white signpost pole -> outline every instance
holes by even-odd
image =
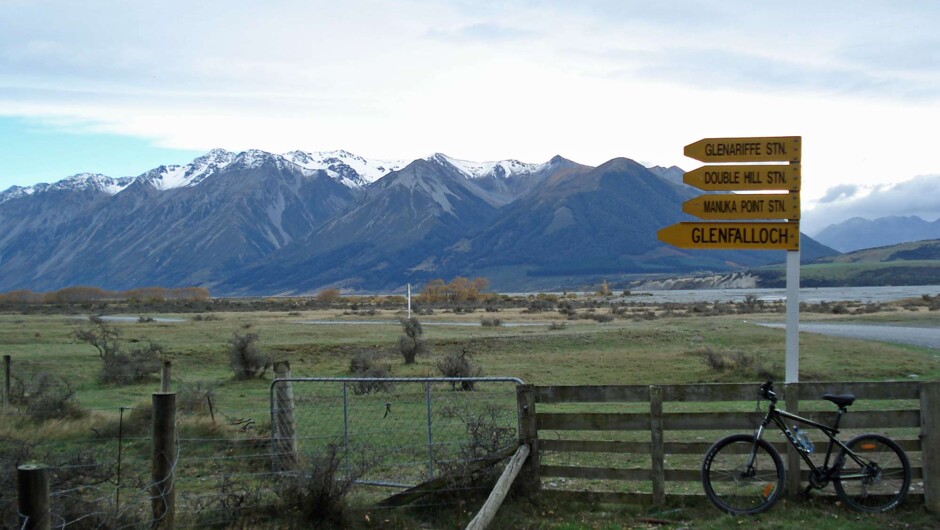
[[[786,272],[786,369],[785,379],[786,383],[799,383],[799,317],[800,251],[787,251]]]

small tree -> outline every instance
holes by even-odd
[[[464,347],[460,354],[449,354],[442,359],[438,361],[437,366],[443,377],[466,378],[474,378],[483,376],[483,371],[481,367],[473,361],[470,355],[469,348]],[[475,381],[460,381],[460,389],[466,391],[473,391],[475,386]],[[457,383],[452,381],[451,385],[453,390],[457,390]]]
[[[261,353],[257,345],[259,334],[255,332],[242,335],[236,331],[228,342],[230,364],[236,379],[243,380],[263,376],[266,371],[272,364],[272,360],[270,356]]]
[[[427,347],[425,341],[421,338],[423,334],[423,329],[417,318],[413,317],[400,320],[405,335],[401,336],[399,342],[400,350],[406,364],[414,364],[417,354],[427,352]]]
[[[316,300],[321,303],[332,304],[339,300],[341,295],[340,289],[334,288],[329,288],[321,291],[316,295]]]
[[[72,334],[75,339],[89,344],[96,348],[99,354],[99,357],[103,359],[118,352],[120,348],[119,337],[120,339],[120,333],[118,329],[102,320],[100,317],[91,317],[92,327],[85,329],[80,328]]]

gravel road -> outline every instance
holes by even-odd
[[[868,340],[908,344],[940,350],[940,329],[935,328],[850,324],[838,324],[804,323],[800,322],[800,331]],[[762,323],[763,326],[777,328],[785,328],[785,324],[769,323]]]

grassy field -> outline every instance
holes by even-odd
[[[377,354],[397,377],[439,376],[435,362],[448,353],[468,352],[487,376],[515,376],[535,385],[669,384],[758,381],[768,372],[784,379],[784,331],[760,326],[754,322],[783,320],[778,308],[768,307],[759,312],[733,304],[725,307],[704,304],[686,307],[631,306],[607,323],[586,319],[568,320],[556,311],[529,313],[509,308],[496,313],[456,313],[441,309],[420,318],[431,353],[419,356],[415,364],[404,365],[398,347],[402,310],[351,311],[343,307],[321,310],[214,312],[211,319],[189,313],[144,314],[173,320],[113,322],[125,349],[158,342],[172,364],[174,384],[212,388],[214,406],[221,411],[267,410],[270,378],[235,381],[228,360],[228,342],[235,334],[258,333],[260,349],[277,360],[290,360],[293,376],[350,376],[350,359],[363,352]],[[94,347],[75,338],[76,330],[93,327],[86,314],[25,314],[10,312],[0,314],[0,354],[12,356],[14,378],[24,382],[46,373],[65,378],[75,391],[77,405],[92,412],[81,419],[38,422],[18,415],[0,425],[0,439],[22,441],[78,438],[90,429],[113,430],[119,407],[147,408],[151,393],[158,389],[158,379],[125,386],[103,385],[100,380],[101,361]],[[925,528],[938,522],[912,505],[890,516],[861,518],[839,506],[812,503],[782,504],[760,519],[722,517],[707,506],[672,506],[655,510],[636,507],[531,505],[519,500],[500,513],[496,528],[724,528],[728,525],[767,528],[805,528],[808,520],[817,528]],[[800,337],[801,380],[935,380],[940,378],[940,353],[922,348],[805,334]],[[876,322],[928,326],[940,326],[940,313],[915,300],[865,311],[850,303],[844,311],[804,312],[802,319]],[[351,519],[355,528],[413,528],[419,521],[432,527],[461,528],[473,515],[455,513],[414,515],[398,512],[373,512],[356,509]],[[228,437],[226,429],[201,422],[186,427],[205,436]],[[746,366],[729,365],[719,370],[705,360],[719,356],[751,359]],[[464,326],[457,323],[479,323],[483,317],[500,318],[501,326]],[[608,308],[585,305],[577,310],[582,315],[610,313]]]

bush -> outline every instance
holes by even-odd
[[[134,349],[127,353],[117,351],[105,356],[102,360],[102,369],[100,375],[101,383],[113,385],[125,385],[142,382],[160,370],[161,366],[160,357],[163,353],[163,348],[158,344],[150,342],[147,347]]]
[[[390,367],[387,365],[379,365],[375,363],[377,356],[374,354],[366,352],[360,352],[353,356],[350,362],[350,372],[359,377],[380,379],[390,377]],[[364,395],[376,392],[388,392],[394,390],[394,383],[387,381],[358,381],[353,387],[354,394],[359,395]]]
[[[377,380],[373,381],[358,381],[353,387],[353,391],[355,395],[366,395],[371,393],[386,392],[390,392],[394,390],[395,386],[393,382],[389,381],[384,381]],[[389,366],[374,366],[356,375],[360,377],[379,379],[390,378]]]
[[[559,321],[561,322],[553,322],[549,324],[548,328],[550,331],[561,330],[565,330],[567,327],[567,323],[563,321]]]
[[[693,354],[700,356],[710,369],[717,372],[729,372],[746,377],[757,377],[762,380],[775,380],[780,379],[777,369],[766,364],[759,355],[741,351],[727,352],[720,352],[706,346],[693,352]]]
[[[477,363],[473,362],[468,350],[465,347],[460,354],[449,354],[437,362],[437,366],[443,377],[466,378],[482,377],[484,371]],[[475,386],[475,381],[460,381],[460,389],[466,391],[473,391]],[[452,389],[457,390],[457,382],[451,382]]]
[[[401,336],[399,340],[399,348],[406,364],[414,364],[416,356],[420,353],[428,353],[426,342],[421,338],[423,334],[423,329],[417,318],[400,319],[405,335]]]
[[[228,342],[230,366],[237,380],[244,380],[263,376],[266,371],[272,364],[271,357],[260,352],[257,345],[259,334],[254,332],[241,335],[236,331]]]
[[[354,469],[346,470],[344,464],[344,458],[338,445],[330,444],[324,453],[313,455],[307,468],[286,479],[279,478],[283,485],[279,493],[286,508],[301,515],[304,522],[313,527],[336,528],[345,527],[346,498],[355,483],[368,467],[369,462],[359,460]]]
[[[34,421],[41,422],[52,419],[71,418],[79,418],[84,416],[85,412],[74,400],[76,391],[67,379],[45,372],[40,372],[26,381],[16,377],[11,386],[11,400],[13,404],[23,409],[26,415]]]
[[[190,383],[181,381],[177,386],[176,406],[178,411],[191,414],[200,413],[210,413],[209,403],[215,396],[215,389],[217,385],[203,381],[198,381]]]

